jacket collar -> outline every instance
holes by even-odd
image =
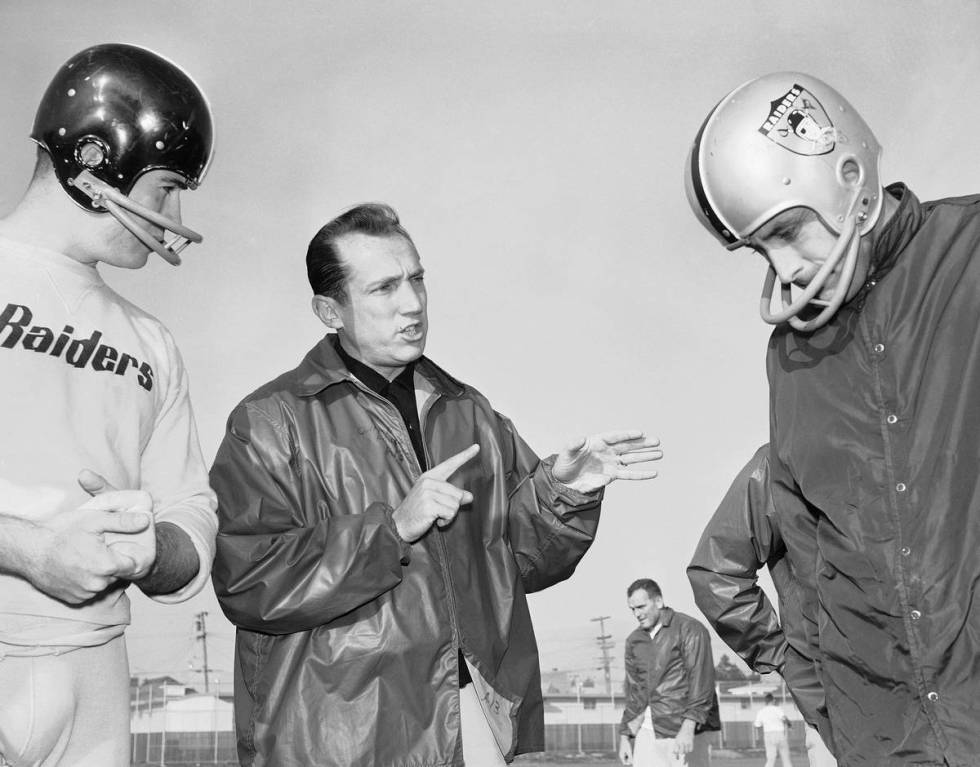
[[[664,606],[661,611],[657,625],[661,629],[665,629],[669,628],[676,612],[671,608]],[[651,640],[651,629],[646,629],[638,625],[631,634],[642,640]]]
[[[894,266],[900,255],[919,230],[923,220],[922,207],[916,195],[901,182],[887,186],[886,191],[899,201],[899,205],[892,217],[883,228],[873,247],[871,255],[871,267],[868,280],[878,280],[885,276]]]
[[[317,345],[310,350],[296,369],[295,388],[297,396],[311,397],[315,396],[330,386],[355,380],[336,350],[338,340],[335,334],[330,333],[324,336]],[[422,356],[415,364],[415,372],[427,381],[434,392],[444,396],[457,397],[464,393],[464,385],[426,357]]]

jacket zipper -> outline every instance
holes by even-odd
[[[393,420],[389,417],[389,426],[393,425],[396,433],[396,443],[399,449],[408,459],[410,466],[415,469],[412,473],[413,483],[421,476],[422,471],[414,451],[410,437],[400,414],[394,404],[362,383],[352,375],[348,380],[353,383],[361,391],[382,404],[383,408],[389,413],[393,412],[395,416]],[[426,458],[428,463],[428,456],[426,451]],[[425,453],[425,447],[423,443],[423,450]]]
[[[446,590],[452,633],[453,652],[458,664],[462,649],[459,635],[458,620],[455,603],[454,587],[450,570],[450,560],[448,548],[441,530],[437,525],[436,530],[438,545],[443,562],[441,569]],[[426,438],[426,417],[436,401],[442,397],[439,393],[433,393],[423,404],[420,414],[420,429],[422,433],[422,446],[427,465],[431,465],[431,457],[428,450]],[[459,678],[459,673],[457,669],[457,686]]]
[[[449,567],[449,552],[440,528],[436,525],[437,544],[442,562],[441,570],[447,594],[447,602],[449,610],[454,655],[458,658],[461,651],[461,643],[459,638],[458,621],[455,603],[454,588]],[[394,411],[399,448],[408,455],[412,466],[417,470],[414,479],[418,479],[422,472],[404,422],[396,407],[389,401],[352,377],[353,382],[363,391],[383,404],[387,411]],[[427,398],[419,415],[422,438],[422,447],[427,466],[431,465],[431,459],[426,442],[425,418],[434,404],[442,395],[434,392]],[[406,451],[406,441],[409,449]]]

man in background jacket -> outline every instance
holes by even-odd
[[[782,617],[786,635],[812,663],[826,695],[829,742],[842,765],[975,764],[980,745],[976,714],[980,675],[973,672],[980,649],[980,614],[974,594],[980,575],[979,481],[974,458],[980,451],[980,301],[980,196],[921,202],[905,185],[880,186],[878,140],[846,99],[825,83],[801,73],[777,73],[746,83],[717,104],[697,135],[687,168],[689,198],[698,218],[729,250],[746,245],[765,255],[771,267],[763,292],[762,317],[777,326],[769,341],[770,435],[765,502],[772,504],[789,569],[800,590],[799,609]],[[701,546],[695,562],[704,573],[699,602],[715,602],[715,617],[730,609],[753,622],[744,605],[754,597],[730,586],[730,536],[716,526],[709,546]],[[780,308],[769,301],[777,277],[783,288]],[[782,638],[773,633],[762,652],[775,650]]]
[[[695,619],[665,606],[660,587],[654,580],[644,578],[633,582],[627,589],[628,606],[640,624],[626,639],[624,655],[626,676],[626,704],[622,720],[619,756],[623,764],[638,767],[708,767],[710,762],[709,733],[721,729],[710,640],[707,629]]]
[[[543,749],[543,708],[536,646],[525,596],[569,577],[594,538],[604,486],[615,479],[647,479],[656,472],[630,467],[661,457],[657,442],[636,431],[612,432],[579,440],[542,462],[481,394],[422,356],[428,328],[423,270],[413,242],[390,207],[376,204],[356,206],[324,226],[311,241],[306,258],[315,314],[331,331],[296,368],[257,390],[234,410],[210,476],[219,497],[219,541],[213,579],[224,613],[237,625],[235,714],[243,766],[467,765],[501,765],[519,753]]]

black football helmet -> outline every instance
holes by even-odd
[[[195,189],[204,177],[213,156],[213,124],[211,111],[205,95],[189,76],[172,62],[145,48],[124,44],[102,44],[83,50],[67,61],[53,78],[38,107],[31,138],[50,155],[58,181],[73,200],[88,211],[108,212],[147,246],[173,264],[180,264],[178,253],[190,242],[201,242],[201,235],[177,222],[140,205],[127,197],[137,180],[147,171],[165,169],[179,174],[189,189]],[[134,215],[176,235],[167,243],[134,219]]]

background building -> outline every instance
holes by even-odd
[[[231,689],[202,693],[169,676],[131,679],[132,733],[132,758],[134,767],[156,765],[210,767],[234,767],[237,763]],[[624,705],[622,686],[616,689],[590,676],[555,669],[541,674],[544,703],[546,751],[556,755],[590,754],[612,756],[618,748],[620,723]],[[762,748],[761,733],[752,725],[766,693],[772,693],[791,722],[790,743],[795,748],[802,748],[805,723],[779,678],[753,678],[718,682],[719,706],[723,729],[716,735],[715,748],[724,751],[742,751]]]

